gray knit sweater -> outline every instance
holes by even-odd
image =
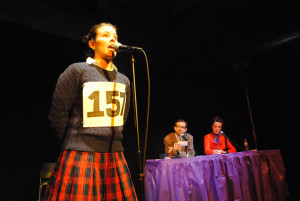
[[[71,64],[60,76],[57,82],[55,90],[53,95],[51,107],[48,117],[51,126],[54,130],[59,138],[63,139],[62,149],[93,152],[114,152],[123,151],[122,143],[121,142],[123,138],[123,125],[119,125],[115,126],[105,122],[101,122],[101,126],[83,126],[84,119],[83,108],[83,96],[83,90],[87,83],[101,83],[106,82],[117,83],[121,83],[125,85],[125,92],[126,96],[122,98],[118,92],[108,92],[108,89],[99,88],[98,92],[98,96],[102,96],[106,94],[106,99],[98,101],[99,97],[89,97],[94,105],[94,110],[98,110],[98,114],[102,104],[104,103],[106,108],[102,110],[98,122],[103,120],[107,121],[114,112],[123,120],[123,124],[125,123],[129,112],[130,100],[130,80],[124,75],[115,71],[107,71],[95,65],[84,62]],[[116,102],[126,101],[126,104],[116,104]],[[93,116],[88,119],[95,119]],[[120,108],[123,109],[120,113]]]

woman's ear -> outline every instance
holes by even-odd
[[[95,50],[95,44],[94,40],[90,40],[88,44],[89,44],[89,47],[93,50]]]

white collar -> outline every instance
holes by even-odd
[[[117,73],[118,71],[117,67],[112,63],[114,62],[110,62],[105,70],[110,71],[111,71],[115,70]],[[101,68],[98,62],[94,59],[90,57],[89,56],[86,60],[86,63],[91,64],[93,64],[99,66]]]

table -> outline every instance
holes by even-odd
[[[286,180],[286,172],[284,162],[282,158],[280,150],[253,151],[240,152],[223,155],[209,155],[186,158],[151,160],[146,161],[145,169],[146,179],[145,177],[146,197],[146,201],[223,201],[266,201],[285,200],[289,193],[289,191]]]

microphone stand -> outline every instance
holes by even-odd
[[[137,133],[138,152],[138,158],[139,172],[140,190],[140,195],[141,201],[143,201],[145,200],[144,195],[145,190],[144,181],[145,174],[144,172],[144,168],[142,164],[142,159],[140,147],[139,136],[138,115],[137,105],[136,90],[135,71],[134,65],[135,59],[134,61],[133,51],[131,57],[131,62],[133,78],[133,89],[132,87],[134,98],[133,97],[134,111],[134,115],[135,125]]]
[[[257,151],[259,149],[258,144],[256,137],[255,125],[252,114],[251,110],[249,97],[248,90],[246,83],[245,79],[244,81],[243,79],[244,85],[246,96],[247,102],[250,118],[252,127],[253,135],[254,140]]]
[[[225,152],[228,153],[228,149],[227,140],[228,140],[225,136],[225,146],[226,144]]]
[[[228,138],[223,131],[222,133],[225,138],[225,146],[226,144],[225,152],[228,153],[228,147],[227,142]]]
[[[185,149],[186,151],[186,155],[188,158],[188,144]],[[182,139],[183,137],[184,141],[188,141],[188,140],[184,135],[183,133],[182,135]]]
[[[188,158],[188,144],[186,147],[186,155]],[[187,140],[186,139],[186,141],[187,141]]]

